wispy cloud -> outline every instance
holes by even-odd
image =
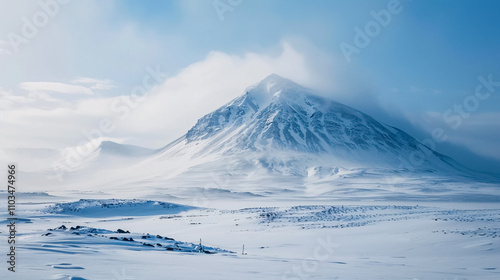
[[[72,80],[71,83],[76,84],[82,84],[87,85],[93,90],[109,90],[115,88],[115,86],[111,80],[107,79],[97,79],[86,77],[79,77]]]
[[[24,90],[31,92],[57,93],[68,94],[74,95],[77,94],[82,94],[91,95],[95,93],[90,88],[82,86],[68,84],[64,83],[48,82],[22,82],[19,87]]]

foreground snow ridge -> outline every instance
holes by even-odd
[[[156,214],[169,214],[183,212],[194,208],[196,207],[158,201],[134,199],[81,199],[74,202],[58,203],[47,207],[43,212],[54,214],[62,214],[84,216],[137,216]]]
[[[161,250],[181,252],[193,252],[209,254],[222,253],[236,253],[224,249],[205,246],[202,244],[197,244],[186,242],[177,241],[172,238],[159,235],[151,235],[148,233],[143,234],[131,233],[127,230],[118,229],[116,231],[76,225],[78,226],[68,228],[64,225],[53,229],[48,229],[48,231],[41,235],[48,238],[57,239],[63,239],[69,235],[81,236],[80,239],[93,238],[105,239],[98,241],[87,240],[87,242],[94,243],[103,243],[114,246],[127,246],[139,250],[139,246],[144,246],[144,248],[140,248],[140,250]],[[84,241],[75,241],[75,243],[81,243]]]

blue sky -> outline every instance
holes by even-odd
[[[444,113],[467,101],[471,101],[480,76],[500,82],[500,22],[498,18],[500,2],[496,1],[285,1],[244,0],[140,1],[60,1],[52,0],[12,2],[3,0],[0,4],[0,124],[10,132],[0,142],[1,147],[58,147],[75,146],[82,142],[82,130],[92,131],[105,116],[116,121],[116,128],[105,137],[118,141],[152,147],[159,147],[180,136],[200,117],[240,94],[245,87],[274,72],[316,89],[322,94],[357,108],[388,124],[402,128],[420,140],[428,139],[436,128],[444,129],[448,138],[444,143],[437,143],[436,149],[480,169],[491,171],[500,170],[500,110],[500,87],[485,100],[480,100],[457,127],[443,120]],[[110,109],[110,104],[119,97],[130,95],[148,73],[148,69],[159,69],[168,75],[149,91],[147,99],[130,112],[130,117],[120,123],[120,115]],[[372,14],[387,10],[391,16],[385,27],[381,25],[368,44],[347,59],[340,46],[344,43],[355,46],[356,27],[362,30],[375,21]],[[47,3],[52,13],[30,39],[23,36],[26,21],[43,20],[44,9],[39,3]],[[12,43],[13,33],[26,39],[15,48]],[[391,5],[400,12],[394,13],[389,11]]]

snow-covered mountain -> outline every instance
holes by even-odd
[[[99,146],[97,150],[101,153],[109,155],[113,155],[127,157],[143,157],[148,156],[154,153],[154,150],[149,149],[138,146],[125,144],[120,144],[115,142],[109,141],[102,141]]]
[[[311,166],[296,167],[298,174],[307,174],[307,169],[326,160],[330,167],[347,167],[410,168],[415,170],[452,171],[460,167],[453,160],[430,149],[399,129],[381,123],[369,116],[350,107],[316,95],[311,91],[277,75],[273,74],[257,84],[247,89],[243,94],[227,104],[201,118],[183,137],[163,148],[159,155],[168,158],[188,154],[193,158],[228,158],[233,156],[254,158],[258,164],[273,169],[272,165],[293,165],[294,158],[304,163],[302,159],[307,158]],[[276,161],[280,156],[283,160]]]
[[[451,159],[432,150],[401,130],[381,123],[369,116],[348,106],[317,95],[312,91],[277,75],[273,74],[245,90],[243,94],[225,105],[201,118],[186,134],[169,144],[155,151],[106,141],[102,142],[76,170],[71,170],[65,183],[74,182],[76,188],[82,184],[82,177],[72,176],[92,173],[93,183],[84,182],[85,186],[96,185],[119,189],[125,186],[142,186],[145,191],[168,190],[169,194],[194,189],[224,190],[234,193],[250,193],[255,196],[276,193],[305,193],[311,195],[327,194],[344,195],[361,194],[376,191],[388,192],[401,191],[424,193],[456,190],[460,184],[465,188],[477,180],[471,172]]]
[[[383,187],[383,191],[395,191],[393,186],[428,189],[429,184],[445,189],[442,184],[462,182],[471,175],[469,171],[451,159],[430,149],[403,131],[381,123],[369,116],[350,107],[317,95],[310,90],[277,75],[273,74],[255,85],[250,87],[240,96],[225,105],[201,118],[185,135],[153,153],[143,161],[122,174],[118,182],[107,181],[118,188],[122,184],[137,185],[147,181],[149,186],[196,188],[221,189],[237,192],[248,191],[259,194],[273,193],[277,190],[286,192],[327,193],[341,189],[351,193],[360,188],[366,190]]]

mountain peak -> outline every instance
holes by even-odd
[[[274,73],[272,73],[261,81],[260,83],[293,83],[294,85],[294,82],[279,75]]]
[[[254,88],[263,89],[265,93],[266,92],[272,94],[272,93],[276,93],[276,91],[288,89],[299,89],[304,90],[306,89],[302,87],[294,82],[290,80],[273,73],[265,78],[254,86],[250,87],[250,89],[256,89]]]
[[[274,101],[287,97],[294,99],[297,98],[296,94],[308,93],[309,90],[301,86],[290,80],[273,73],[262,80],[258,83],[251,86],[246,89],[245,96],[250,98],[252,103],[257,107],[261,109],[266,107]]]
[[[98,148],[99,151],[106,154],[110,154],[124,156],[145,156],[150,154],[154,151],[149,149],[133,145],[123,144],[105,140],[106,141],[102,141]]]
[[[186,137],[189,143],[191,141],[209,138],[229,126],[238,126],[248,121],[258,113],[267,108],[272,104],[279,104],[285,95],[291,99],[295,99],[293,96],[308,91],[292,81],[273,73],[257,83],[247,88],[243,94],[222,107],[198,120],[197,124],[187,132]]]

